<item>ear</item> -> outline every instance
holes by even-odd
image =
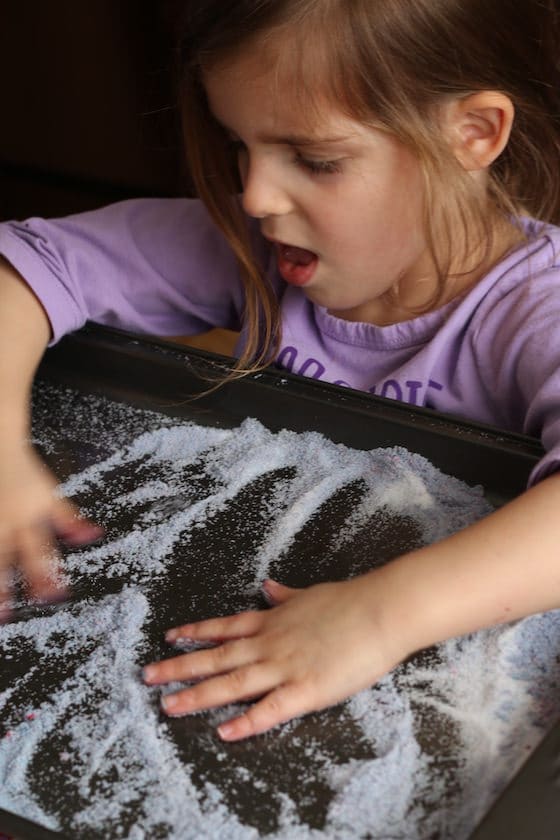
[[[478,171],[486,169],[496,160],[506,147],[510,136],[515,114],[513,103],[505,94],[493,91],[481,91],[462,98],[455,99],[444,107],[444,121],[454,155],[466,171]]]

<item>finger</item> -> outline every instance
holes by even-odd
[[[234,641],[212,648],[182,655],[150,664],[145,667],[143,671],[144,682],[151,685],[177,681],[198,679],[225,673],[239,667],[255,661],[254,645],[245,641]]]
[[[262,592],[267,602],[272,605],[278,605],[290,599],[301,590],[286,586],[271,579],[264,580],[262,587]]]
[[[53,547],[51,530],[43,526],[37,526],[33,528],[22,530],[18,535],[16,550],[16,556],[31,594],[35,597],[44,600],[50,600],[61,597],[66,590],[58,578],[58,557]]]
[[[182,640],[197,641],[229,640],[253,635],[262,627],[263,615],[262,611],[248,611],[232,616],[207,620],[175,627],[167,631],[165,635],[166,641],[172,643]]]
[[[171,716],[177,716],[221,706],[236,702],[249,700],[259,696],[273,688],[278,683],[278,673],[276,669],[260,665],[248,665],[234,670],[228,673],[202,682],[195,686],[162,697],[161,704],[165,713]]]
[[[105,532],[103,528],[82,516],[76,507],[66,500],[61,500],[56,506],[52,513],[51,519],[56,536],[70,546],[78,546],[85,545],[98,540],[103,537]]]
[[[218,727],[218,734],[223,741],[236,741],[262,733],[277,725],[315,710],[318,708],[301,687],[293,684],[286,684],[276,688],[238,717],[224,723]]]
[[[73,547],[77,547],[89,545],[102,539],[105,535],[105,529],[101,526],[88,520],[81,520],[73,525],[70,529],[65,530],[56,528],[57,537],[68,546]]]
[[[10,599],[12,584],[12,573],[11,569],[7,563],[3,563],[0,566],[0,624],[6,622],[9,618],[11,614]]]

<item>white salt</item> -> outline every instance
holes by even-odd
[[[406,663],[335,710],[294,721],[252,742],[225,746],[213,733],[214,727],[243,708],[229,707],[194,716],[202,728],[191,730],[194,749],[186,761],[172,731],[183,723],[159,719],[159,689],[144,687],[139,672],[149,653],[145,629],[154,617],[150,603],[177,559],[190,569],[189,547],[203,528],[213,540],[212,524],[263,478],[274,479],[246,527],[257,534],[229,579],[231,602],[248,597],[271,572],[281,577],[283,564],[310,523],[321,521],[326,553],[339,551],[386,523],[411,522],[417,544],[428,543],[469,524],[490,511],[482,492],[443,475],[423,458],[400,449],[355,451],[312,433],[270,432],[253,419],[234,430],[213,429],[133,411],[134,440],[125,410],[103,400],[107,420],[103,427],[99,400],[85,407],[89,462],[63,482],[66,495],[78,495],[83,508],[111,531],[104,544],[68,554],[63,563],[71,579],[126,580],[123,591],[77,604],[53,615],[0,628],[0,652],[9,674],[24,650],[34,663],[0,693],[0,714],[9,734],[0,740],[0,806],[75,837],[144,837],[244,839],[266,835],[277,838],[433,837],[464,839],[558,715],[560,613],[551,613],[449,642]],[[54,745],[76,798],[76,811],[36,787],[37,760]],[[352,487],[356,499],[342,526],[332,529],[322,512],[340,490]],[[32,703],[25,687],[37,686],[43,669],[63,668],[77,662],[47,695]],[[42,449],[57,452],[56,432],[36,436]],[[212,573],[212,555],[204,569],[192,568],[192,579]],[[259,829],[256,804],[265,812],[265,828]],[[196,611],[196,596],[185,595]]]

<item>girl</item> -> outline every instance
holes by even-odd
[[[43,548],[53,534],[78,543],[96,535],[95,527],[52,493],[54,481],[37,462],[26,441],[28,388],[44,346],[89,319],[158,334],[195,333],[212,326],[243,328],[235,376],[275,359],[292,370],[539,436],[548,452],[532,474],[527,492],[486,519],[440,543],[410,553],[357,579],[296,591],[269,580],[263,587],[274,608],[175,628],[167,639],[221,640],[219,646],[146,666],[144,677],[149,684],[203,678],[196,686],[165,696],[164,710],[173,716],[240,700],[260,698],[246,713],[220,726],[220,737],[232,741],[260,732],[297,715],[332,704],[373,682],[414,651],[449,637],[560,606],[559,524],[560,490],[560,231],[551,224],[560,221],[560,135],[559,10],[551,0],[219,0],[191,0],[181,47],[184,127],[189,164],[202,201],[132,201],[89,214],[50,222],[36,220],[2,226],[0,248],[6,259],[1,285],[2,407],[0,446],[0,535],[3,600],[8,596],[8,564],[16,554],[36,596],[53,595]]]

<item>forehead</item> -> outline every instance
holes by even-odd
[[[275,60],[274,52],[267,52],[262,48],[215,63],[203,72],[203,81],[210,109],[215,117],[225,128],[237,133],[240,126],[246,128],[248,124],[255,130],[272,138],[281,135],[291,135],[300,139],[335,139],[359,132],[360,124],[342,112],[319,86],[312,89],[306,84],[299,84],[284,63]]]

